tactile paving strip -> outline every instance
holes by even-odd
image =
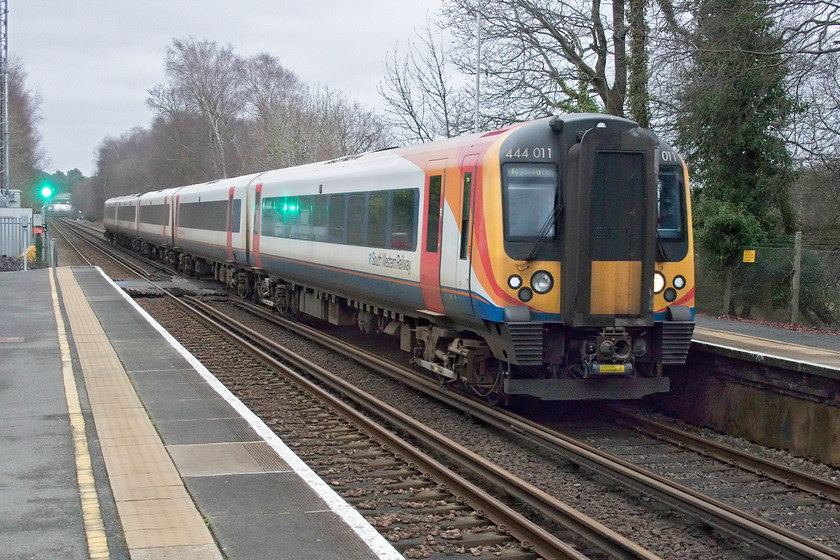
[[[222,559],[209,531],[186,490],[176,469],[154,429],[115,352],[76,280],[70,268],[59,268],[56,272],[84,378],[111,485],[131,557],[181,557]]]

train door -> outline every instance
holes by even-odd
[[[140,237],[140,198],[138,197],[135,202],[133,230],[135,237]]]
[[[440,279],[444,308],[448,314],[473,314],[472,302],[470,289],[471,273],[470,257],[472,239],[471,230],[472,209],[478,155],[468,155],[463,159],[457,175],[453,174],[453,179],[446,184],[445,191],[441,240],[441,256]]]
[[[179,224],[180,202],[180,195],[175,195],[173,202],[174,206],[173,215],[172,233],[173,241],[173,247],[177,247],[179,234],[178,230]]]
[[[168,246],[172,246],[174,241],[173,236],[173,228],[170,222],[171,218],[172,200],[169,196],[164,196],[164,208],[165,214],[163,218],[163,229],[164,243]]]
[[[231,232],[231,246],[230,251],[235,262],[242,265],[247,265],[251,240],[247,234],[249,227],[249,222],[250,212],[248,208],[248,182],[244,185],[232,187],[229,197],[229,219]]]
[[[233,237],[234,231],[239,232],[239,212],[235,212],[234,201],[234,195],[235,187],[231,186],[229,190],[227,213],[226,238],[226,253],[227,261],[230,263],[234,262],[233,241]]]
[[[564,262],[565,309],[573,311],[569,322],[577,326],[614,324],[616,318],[623,318],[624,324],[644,324],[652,322],[652,285],[654,270],[656,224],[655,201],[656,178],[654,172],[655,144],[647,138],[630,139],[603,128],[594,128],[585,133],[581,142],[570,150],[567,192],[571,192],[573,212],[567,212],[567,257]]]
[[[253,260],[248,263],[255,268],[262,268],[259,250],[261,219],[262,188],[264,184],[258,183],[255,188],[255,195],[253,208],[252,225],[253,240],[252,245],[251,244]]]
[[[441,243],[441,225],[443,213],[444,199],[444,184],[446,164],[446,159],[431,160],[426,166],[425,193],[425,215],[423,219],[425,235],[421,239],[421,262],[420,273],[421,289],[426,310],[434,313],[445,314],[445,310],[441,293],[440,277],[441,257],[440,249]]]

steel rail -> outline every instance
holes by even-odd
[[[69,238],[67,234],[61,229],[67,226],[62,221],[58,220],[52,220],[53,224],[55,225],[54,230],[57,233],[63,238],[64,242],[70,246],[82,260],[83,260],[89,265],[93,264]],[[56,223],[57,224],[61,224],[60,228]]]
[[[281,355],[296,367],[315,372],[320,380],[393,426],[445,456],[448,460],[464,466],[486,481],[583,538],[612,557],[626,559],[655,559],[659,557],[508,472],[453,441],[432,430],[387,404],[367,394],[340,378],[290,351],[259,333],[239,323],[205,303],[188,298],[204,313],[211,317],[216,328],[232,327],[259,346],[261,352]],[[548,532],[502,504],[479,489],[477,495],[472,484],[461,482],[458,477],[446,484],[457,493],[464,496],[472,507],[483,510],[495,523],[503,525],[519,540],[533,546],[534,551],[546,558],[556,558],[559,551],[551,551],[560,541]],[[412,450],[412,461],[427,468],[439,469],[436,462],[425,465],[426,461],[434,461],[421,451],[417,458]],[[443,467],[448,478],[449,469]],[[376,431],[382,430],[377,424]],[[563,554],[573,554],[570,550]]]
[[[764,458],[748,454],[735,448],[719,443],[707,440],[687,432],[623,411],[616,411],[616,421],[629,428],[653,437],[728,463],[761,476],[767,477],[782,483],[816,495],[840,504],[840,485],[797,469],[791,468]]]
[[[778,558],[802,560],[840,560],[840,552],[700,493],[590,446],[585,445],[559,433],[549,430],[527,419],[488,406],[443,388],[427,379],[423,379],[410,369],[392,364],[381,363],[378,357],[355,347],[344,351],[342,342],[315,329],[280,318],[254,305],[237,302],[250,310],[259,310],[259,314],[288,328],[303,331],[326,346],[407,385],[434,396],[456,407],[468,407],[468,413],[499,430],[518,438],[526,438],[534,444],[548,451],[648,496],[701,522]]]
[[[112,244],[108,242],[100,236],[102,232],[98,230],[63,219],[61,220],[63,224],[73,230],[82,238],[86,238],[90,244],[102,252],[108,255],[114,255],[113,259],[118,259],[124,262],[129,262],[123,255],[129,255],[132,259],[148,265],[157,271],[172,276],[176,276],[189,277],[165,264],[148,258],[129,249]],[[145,280],[150,280],[155,273],[143,269],[132,265],[135,269],[129,269],[133,272],[140,274]]]

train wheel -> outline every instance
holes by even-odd
[[[287,317],[292,319],[296,319],[296,314],[292,304],[292,296],[294,292],[288,284],[281,283],[275,286],[273,299],[274,303],[274,310],[282,316]]]
[[[248,299],[253,292],[251,285],[251,279],[249,275],[245,272],[241,272],[236,275],[236,291],[238,296],[244,299]]]
[[[500,403],[507,404],[507,395],[503,394],[504,379],[510,377],[511,365],[507,362],[497,361],[498,365],[495,369],[495,377],[488,380],[480,386],[476,385],[471,385],[472,391],[483,400],[492,406],[498,406]]]

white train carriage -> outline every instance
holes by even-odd
[[[254,188],[255,208],[261,209],[250,224],[254,234],[251,265],[268,276],[312,288],[300,297],[297,304],[310,314],[324,319],[324,302],[312,289],[319,289],[357,301],[364,301],[394,309],[396,301],[407,305],[396,306],[403,311],[421,307],[418,226],[425,174],[417,165],[388,151],[357,157],[268,172],[260,177]],[[275,286],[274,295],[267,293],[269,286],[263,286],[262,298],[284,302],[282,286]]]
[[[163,260],[170,260],[174,249],[174,198],[176,193],[180,191],[183,187],[177,187],[145,193],[139,197],[138,236],[141,242],[141,253],[146,256],[159,258]]]
[[[104,221],[106,232],[110,239],[124,244],[132,242],[137,237],[138,231],[138,203],[140,196],[135,194],[110,198],[105,202]]]
[[[178,266],[183,271],[200,275],[212,275],[222,281],[228,281],[230,275],[234,273],[237,261],[240,266],[247,266],[249,246],[246,223],[246,205],[253,181],[259,174],[245,176],[182,187],[175,195],[174,221],[175,225],[172,243],[180,254]]]

